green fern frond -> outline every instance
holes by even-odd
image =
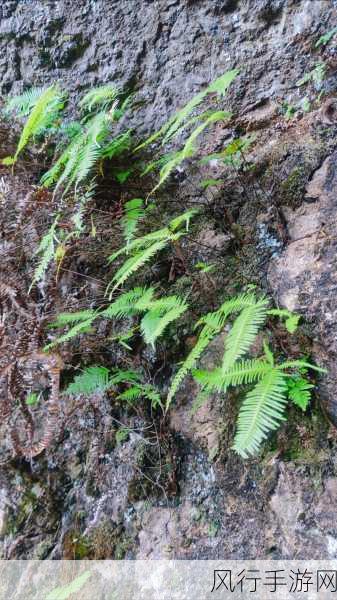
[[[111,84],[101,86],[92,88],[90,91],[86,93],[79,103],[80,107],[91,112],[93,108],[99,106],[101,110],[104,109],[105,110],[115,102],[118,97],[119,93],[117,88]]]
[[[280,318],[285,320],[285,324],[286,328],[289,333],[294,333],[298,326],[301,316],[295,313],[293,313],[286,309],[270,309],[267,313],[268,315],[281,317]]]
[[[198,147],[195,144],[197,139],[206,128],[211,124],[229,117],[231,116],[231,114],[223,111],[218,111],[209,115],[207,119],[197,127],[194,130],[189,136],[181,150],[173,154],[169,160],[165,162],[164,166],[161,168],[157,185],[152,189],[151,194],[153,194],[167,179],[176,168],[181,165],[184,160],[193,157]]]
[[[176,320],[187,310],[188,306],[186,302],[177,296],[171,296],[153,302],[149,311],[143,317],[140,325],[143,337],[146,343],[154,346],[156,340],[163,332],[170,323]]]
[[[220,330],[205,325],[200,334],[198,340],[173,378],[168,393],[166,401],[166,411],[169,407],[183,380],[190,371],[195,367],[197,362],[202,354],[206,349],[211,341]]]
[[[97,313],[92,309],[83,310],[71,313],[60,313],[55,320],[48,327],[55,328],[62,327],[68,325],[85,321],[96,318]]]
[[[103,316],[109,318],[115,317],[120,318],[134,315],[147,309],[153,297],[154,292],[154,288],[145,288],[137,287],[121,295],[100,314]]]
[[[249,360],[239,361],[225,372],[224,373],[220,367],[210,371],[197,370],[192,373],[197,382],[208,392],[216,391],[219,392],[225,392],[228,387],[241,385],[250,384],[259,380],[267,374],[271,368],[270,363],[260,359],[251,359]]]
[[[60,100],[62,96],[58,86],[51,86],[44,91],[38,98],[32,109],[21,134],[15,154],[12,161],[15,163],[19,155],[24,149],[32,138],[36,136],[54,120],[60,109],[63,105]]]
[[[112,280],[113,286],[110,295],[110,299],[113,292],[119,287],[133,274],[137,271],[156,254],[166,246],[166,240],[156,242],[149,247],[139,252],[133,256],[128,259],[120,268],[116,273]]]
[[[56,190],[60,188],[63,184],[66,184],[64,194],[74,184],[75,188],[87,178],[101,157],[103,152],[105,142],[110,132],[110,122],[109,118],[105,112],[101,112],[88,120],[82,130],[73,138],[52,167],[41,179],[42,184],[48,187],[57,182]]]
[[[132,139],[130,130],[129,130],[117,136],[111,140],[106,143],[102,149],[102,158],[106,158],[111,159],[119,156],[127,150],[129,150],[131,145]]]
[[[149,384],[143,385],[136,385],[131,387],[120,394],[119,394],[118,398],[122,400],[132,404],[136,401],[145,398],[149,400],[151,404],[154,409],[158,407],[158,406],[162,407],[160,394],[153,386]]]
[[[268,372],[245,397],[239,413],[237,424],[237,431],[234,441],[233,449],[244,458],[256,455],[260,448],[261,444],[266,438],[270,432],[278,428],[281,422],[285,420],[284,412],[287,401],[286,396],[287,387],[284,376],[278,368],[270,368]]]
[[[42,278],[47,268],[50,263],[54,258],[55,254],[55,231],[58,220],[58,216],[56,218],[46,234],[42,238],[40,242],[36,253],[41,256],[40,260],[35,270],[32,282],[29,289],[29,293],[34,285],[39,282]]]
[[[282,370],[293,369],[297,370],[302,369],[311,369],[321,373],[327,373],[326,369],[313,364],[303,360],[291,360],[289,361],[285,361],[277,367]]]
[[[148,249],[156,243],[162,242],[164,246],[171,241],[174,241],[189,231],[188,230],[190,221],[199,211],[196,209],[191,209],[173,219],[169,222],[168,226],[149,233],[139,238],[134,239],[124,246],[108,257],[108,261],[111,263],[123,254],[128,254],[135,250],[140,254],[142,250]],[[176,232],[183,225],[187,228],[185,232],[181,231]],[[123,269],[126,263],[125,263],[122,268]]]
[[[143,397],[142,388],[141,386],[132,386],[118,395],[118,399],[125,401],[128,403],[132,404],[136,401],[141,399]]]
[[[132,370],[128,370],[116,369],[114,373],[111,375],[110,380],[111,385],[115,386],[121,383],[129,383],[131,384],[140,382],[141,378],[140,374],[137,372]]]
[[[144,208],[144,203],[142,199],[136,198],[126,202],[124,206],[124,215],[121,221],[124,237],[127,244],[128,245],[134,237],[140,219],[144,217],[145,213]]]
[[[163,139],[163,144],[166,143],[176,135],[182,131],[182,127],[184,123],[190,116],[193,111],[199,106],[206,96],[212,93],[215,93],[219,95],[224,95],[232,81],[234,80],[238,73],[238,70],[233,70],[227,72],[211,83],[208,87],[197,94],[179,111],[173,116],[169,120],[161,129],[136,148],[137,151],[162,137]]]
[[[100,366],[92,366],[83,370],[81,374],[76,376],[73,382],[69,384],[65,391],[65,394],[70,395],[78,395],[83,394],[88,396],[96,393],[105,391],[110,386],[109,371],[107,368]]]
[[[222,367],[224,372],[234,365],[235,361],[247,353],[255,338],[259,330],[265,321],[267,312],[268,300],[263,298],[258,300],[250,306],[243,309],[241,313],[236,319],[232,327],[225,340],[225,350]]]
[[[303,377],[291,377],[287,380],[288,392],[288,396],[290,400],[304,412],[307,408],[310,402],[311,398],[311,390],[315,387],[312,383]]]
[[[48,188],[56,183],[59,179],[65,167],[72,156],[75,158],[77,145],[77,136],[67,147],[48,171],[41,176],[40,182],[43,186]],[[69,168],[69,172],[72,170]]]
[[[44,350],[48,350],[56,345],[67,342],[77,336],[81,334],[86,333],[91,330],[93,319],[91,316],[89,319],[78,322],[69,330],[65,333],[56,339],[52,342],[45,346]]]
[[[44,88],[35,88],[33,87],[26,91],[22,94],[14,97],[9,100],[6,104],[4,111],[7,114],[12,112],[16,113],[20,117],[27,116],[35,105],[44,91]]]

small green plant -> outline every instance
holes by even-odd
[[[289,377],[286,382],[288,389],[288,396],[290,400],[304,412],[307,409],[311,399],[311,391],[315,386],[304,376],[308,373],[308,369],[304,368],[299,370],[299,372],[294,375]]]
[[[301,79],[297,81],[296,85],[299,87],[304,85],[309,82],[312,82],[319,85],[322,83],[325,77],[326,71],[326,65],[323,63],[316,63],[313,69],[309,72],[304,75]]]
[[[236,138],[228,144],[225,147],[221,152],[211,154],[204,157],[200,160],[200,164],[207,164],[213,161],[218,161],[225,165],[237,168],[242,166],[244,154],[251,146],[256,138],[252,135],[248,136]],[[211,179],[209,180],[204,180],[204,187],[208,187],[208,185],[218,184],[222,182]]]
[[[161,407],[161,400],[159,392],[150,384],[144,384],[141,380],[141,376],[137,371],[117,369],[110,370],[102,366],[91,366],[83,370],[80,374],[75,377],[73,382],[65,389],[64,394],[76,396],[81,395],[88,396],[99,393],[103,393],[110,389],[115,388],[122,384],[128,384],[127,389],[117,395],[117,398],[131,404],[143,398],[149,400],[153,408]]]
[[[154,296],[155,288],[142,288],[138,287],[121,295],[104,310],[88,310],[71,313],[61,313],[56,320],[51,326],[58,328],[71,325],[70,329],[47,346],[47,349],[58,344],[66,342],[80,334],[90,331],[98,318],[118,319],[143,315],[139,327],[145,343],[154,346],[156,341],[163,333],[169,324],[178,319],[187,310],[188,306],[184,300],[177,296],[167,296],[156,299]],[[132,335],[137,330],[133,327]]]
[[[137,198],[127,201],[124,205],[124,215],[121,221],[124,237],[127,245],[131,242],[134,237],[140,220],[145,217],[144,202],[142,199]]]
[[[108,286],[107,291],[110,291],[110,299],[115,290],[121,286],[135,273],[142,267],[160,251],[164,249],[170,243],[174,243],[188,233],[189,221],[198,213],[197,209],[192,209],[171,220],[167,227],[157,230],[131,241],[124,246],[109,257],[109,262],[113,262],[120,256],[124,254],[132,254],[116,272],[111,282]],[[186,227],[182,231],[182,226]]]
[[[336,35],[337,31],[337,27],[335,27],[333,28],[321,36],[317,41],[315,45],[316,48],[327,45],[334,36]]]
[[[35,90],[29,94],[27,93],[20,97],[13,98],[7,105],[7,112],[12,111],[17,112],[20,117],[29,113],[28,117],[20,137],[16,151],[13,157],[7,157],[1,161],[5,165],[15,164],[19,155],[26,147],[32,139],[45,135],[54,125],[64,107],[65,100],[65,96],[58,86],[52,86],[43,91]]]
[[[10,165],[16,162],[19,155],[32,140],[52,134],[59,137],[57,148],[59,156],[47,173],[42,176],[41,182],[46,188],[56,184],[56,190],[63,186],[65,195],[72,185],[77,189],[89,176],[99,161],[117,156],[130,147],[130,131],[125,132],[112,138],[113,125],[118,121],[128,108],[130,99],[121,100],[121,94],[111,85],[102,86],[91,90],[86,94],[79,103],[80,110],[85,113],[80,122],[61,123],[61,114],[65,107],[66,95],[56,84],[45,90],[34,88],[10,100],[5,109],[6,114],[13,113],[20,117],[27,117],[14,157],[6,157],[2,162],[6,165]]]
[[[152,189],[152,194],[166,181],[173,171],[177,169],[183,161],[194,156],[197,150],[197,138],[211,125],[222,120],[227,120],[233,115],[226,111],[205,111],[195,116],[191,116],[207,96],[214,94],[223,96],[232,82],[238,74],[238,70],[233,70],[226,73],[211,83],[206,89],[201,91],[195,96],[179,111],[157,132],[136,148],[138,150],[161,139],[162,146],[170,142],[176,137],[189,130],[197,124],[192,130],[181,149],[176,152],[172,152],[151,163],[145,170],[146,173],[153,168],[161,166],[159,174],[159,183]]]
[[[201,386],[201,401],[205,400],[210,393],[215,391],[226,393],[229,387],[254,384],[253,389],[247,394],[239,413],[236,435],[233,448],[244,458],[257,453],[263,440],[285,419],[284,415],[288,397],[303,409],[311,384],[304,379],[298,382],[295,378],[300,370],[311,368],[321,372],[321,369],[303,360],[291,360],[276,364],[273,353],[264,343],[264,356],[260,358],[245,358],[268,316],[277,316],[284,319],[289,332],[295,332],[299,317],[286,310],[278,309],[269,309],[269,300],[263,297],[258,299],[254,293],[247,293],[227,301],[216,311],[201,318],[197,325],[203,325],[196,344],[174,377],[167,398],[166,409],[168,409],[173,398],[187,373],[193,370],[194,376]],[[224,353],[221,366],[211,371],[195,370],[196,364],[212,339],[222,331],[229,317],[238,314],[225,338]],[[199,400],[196,407],[200,406]]]

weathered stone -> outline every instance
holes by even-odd
[[[336,380],[337,370],[336,366],[337,352],[337,309],[336,300],[337,280],[336,255],[337,245],[335,232],[336,226],[337,192],[337,171],[336,167],[337,153],[334,152],[315,173],[307,188],[307,197],[301,207],[295,211],[285,210],[289,235],[289,243],[281,256],[272,262],[269,271],[269,281],[275,295],[281,304],[291,310],[299,312],[312,323],[316,338],[314,350],[317,361],[320,365],[328,369],[328,373],[322,377],[321,388],[329,416],[337,425]]]

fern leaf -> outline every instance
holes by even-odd
[[[186,302],[177,296],[172,296],[167,298],[153,302],[152,307],[143,317],[140,324],[143,337],[146,343],[154,346],[156,340],[164,331],[167,326],[172,322],[176,320],[187,310],[188,306]]]
[[[62,172],[69,160],[72,155],[72,152],[75,146],[77,147],[77,141],[73,140],[62,153],[58,159],[46,173],[44,173],[39,182],[45,187],[49,187],[58,181],[60,177]],[[77,154],[74,152],[74,156]]]
[[[71,339],[83,333],[90,331],[94,319],[90,317],[89,319],[82,321],[78,322],[68,331],[56,339],[52,342],[45,346],[44,350],[48,350],[56,345],[67,342]]]
[[[19,155],[30,141],[46,123],[46,119],[51,104],[55,103],[55,99],[60,98],[60,92],[58,86],[52,86],[48,88],[41,94],[33,108],[26,122],[20,137],[14,157],[14,161],[16,161]]]
[[[236,319],[231,329],[226,338],[225,345],[225,350],[222,368],[224,372],[232,366],[238,358],[242,357],[247,352],[254,341],[259,329],[265,321],[266,317],[268,301],[263,298],[251,305],[243,309],[241,313]]]
[[[111,159],[120,155],[127,150],[130,149],[132,139],[130,129],[129,131],[124,132],[107,143],[102,149],[102,158],[107,158]]]
[[[147,309],[152,299],[154,292],[154,288],[145,288],[137,287],[121,295],[100,314],[103,316],[109,318],[117,317],[118,318],[130,316]]]
[[[114,284],[110,296],[119,287],[133,274],[137,271],[156,254],[166,246],[166,240],[162,240],[154,243],[148,248],[139,252],[127,260],[117,272],[114,276],[112,281]]]
[[[139,382],[141,378],[139,373],[135,371],[131,370],[125,370],[117,369],[114,374],[110,377],[110,381],[111,385],[116,385],[120,383],[137,383]]]
[[[109,375],[109,371],[107,368],[100,366],[92,366],[85,369],[81,374],[76,376],[73,382],[66,388],[65,393],[68,395],[78,395],[82,394],[87,395],[91,395],[98,392],[103,392],[110,386]]]
[[[167,142],[177,134],[181,132],[184,123],[195,109],[196,109],[208,94],[213,93],[224,95],[229,86],[238,74],[239,70],[233,70],[227,72],[215,80],[206,88],[193,97],[183,108],[170,118],[168,122],[157,132],[136,148],[136,151],[154,142],[161,137],[163,138],[163,144]]]
[[[48,326],[54,328],[62,327],[68,325],[85,321],[89,319],[94,319],[97,314],[93,309],[89,309],[70,313],[60,313],[57,317],[54,322]]]
[[[166,401],[166,411],[169,407],[183,380],[186,376],[195,366],[200,357],[211,341],[220,330],[206,326],[202,330],[197,341],[197,342],[188,355],[182,365],[174,376],[170,386]]]
[[[306,379],[302,377],[292,377],[287,380],[288,390],[288,396],[290,400],[304,412],[307,408],[310,402],[311,398],[311,392],[310,390],[314,388],[314,385],[312,384]]]
[[[143,199],[135,198],[125,203],[124,208],[124,216],[121,221],[124,237],[128,246],[136,232],[139,220],[144,217],[145,213]]]
[[[250,384],[259,380],[267,374],[272,367],[268,362],[257,359],[253,359],[251,360],[239,361],[224,373],[221,368],[219,368],[209,371],[197,370],[192,373],[197,382],[208,392],[214,391],[221,392],[225,392],[228,387],[246,384]]]
[[[32,282],[30,286],[29,291],[30,292],[34,284],[41,280],[50,262],[54,259],[55,249],[54,239],[56,226],[57,226],[58,218],[57,216],[56,218],[48,231],[42,238],[40,242],[39,246],[37,250],[37,254],[41,256],[40,260],[35,270]]]
[[[281,422],[285,420],[284,413],[286,402],[286,393],[287,387],[284,377],[278,368],[271,368],[268,372],[245,397],[239,413],[237,425],[237,431],[233,446],[234,450],[244,458],[256,455],[260,448],[261,444],[271,431],[277,429]]]
[[[285,361],[277,367],[282,370],[291,369],[311,369],[321,373],[327,373],[327,370],[311,363],[306,362],[308,361],[298,360],[292,360],[288,361]]]
[[[88,92],[84,96],[79,103],[79,106],[83,109],[85,109],[91,112],[93,108],[98,106],[102,109],[107,109],[110,105],[114,103],[118,96],[119,92],[117,88],[111,84],[105,85],[93,88]]]
[[[118,395],[118,399],[125,401],[131,404],[135,402],[136,400],[140,400],[141,399],[143,395],[141,386],[132,386]]]
[[[301,317],[300,315],[291,312],[286,309],[270,309],[267,314],[270,315],[274,316],[278,316],[282,319],[283,317],[285,320],[285,324],[286,328],[289,333],[294,333],[296,330],[298,326],[299,321]]]
[[[43,88],[31,88],[20,95],[12,98],[8,101],[3,112],[8,113],[14,112],[20,117],[27,116],[35,105],[42,94],[44,92]]]
[[[132,404],[137,400],[144,398],[148,399],[155,410],[158,406],[162,407],[160,394],[153,386],[149,384],[143,385],[136,385],[131,387],[120,394],[118,398]]]

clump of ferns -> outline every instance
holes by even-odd
[[[108,85],[90,90],[79,102],[79,108],[83,115],[80,121],[66,122],[64,118],[67,96],[56,84],[46,89],[35,88],[10,100],[5,109],[7,113],[13,113],[20,118],[26,118],[14,156],[2,160],[3,165],[15,165],[19,156],[31,142],[49,140],[52,136],[57,140],[53,165],[41,178],[41,184],[47,188],[54,187],[54,195],[60,193],[59,209],[49,230],[41,240],[37,253],[41,257],[34,276],[33,285],[41,279],[49,263],[54,259],[59,263],[66,245],[58,240],[65,235],[58,227],[64,206],[64,199],[68,194],[78,207],[73,216],[74,230],[68,238],[78,234],[80,228],[89,188],[92,197],[93,177],[102,170],[100,166],[104,160],[120,156],[130,147],[131,139],[130,130],[113,136],[115,125],[124,114],[130,103],[130,99],[122,96],[114,86]]]
[[[268,298],[256,296],[252,291],[225,301],[218,310],[207,314],[198,321],[196,326],[201,328],[197,342],[174,376],[166,399],[167,410],[187,374],[191,371],[202,388],[193,408],[197,408],[212,393],[216,392],[225,395],[230,387],[251,386],[239,410],[236,433],[233,446],[234,450],[244,458],[256,455],[259,451],[262,443],[272,431],[276,430],[286,418],[286,408],[289,400],[305,411],[310,399],[310,390],[313,386],[305,376],[308,369],[324,372],[324,370],[302,359],[287,360],[277,362],[271,349],[264,342],[264,355],[258,358],[251,358],[247,355],[259,332],[265,324],[268,317],[278,317],[284,320],[289,333],[294,333],[300,317],[284,309],[270,309]],[[229,332],[225,335],[224,352],[221,365],[210,371],[196,369],[197,364],[212,340],[223,331],[229,320],[234,317]]]

